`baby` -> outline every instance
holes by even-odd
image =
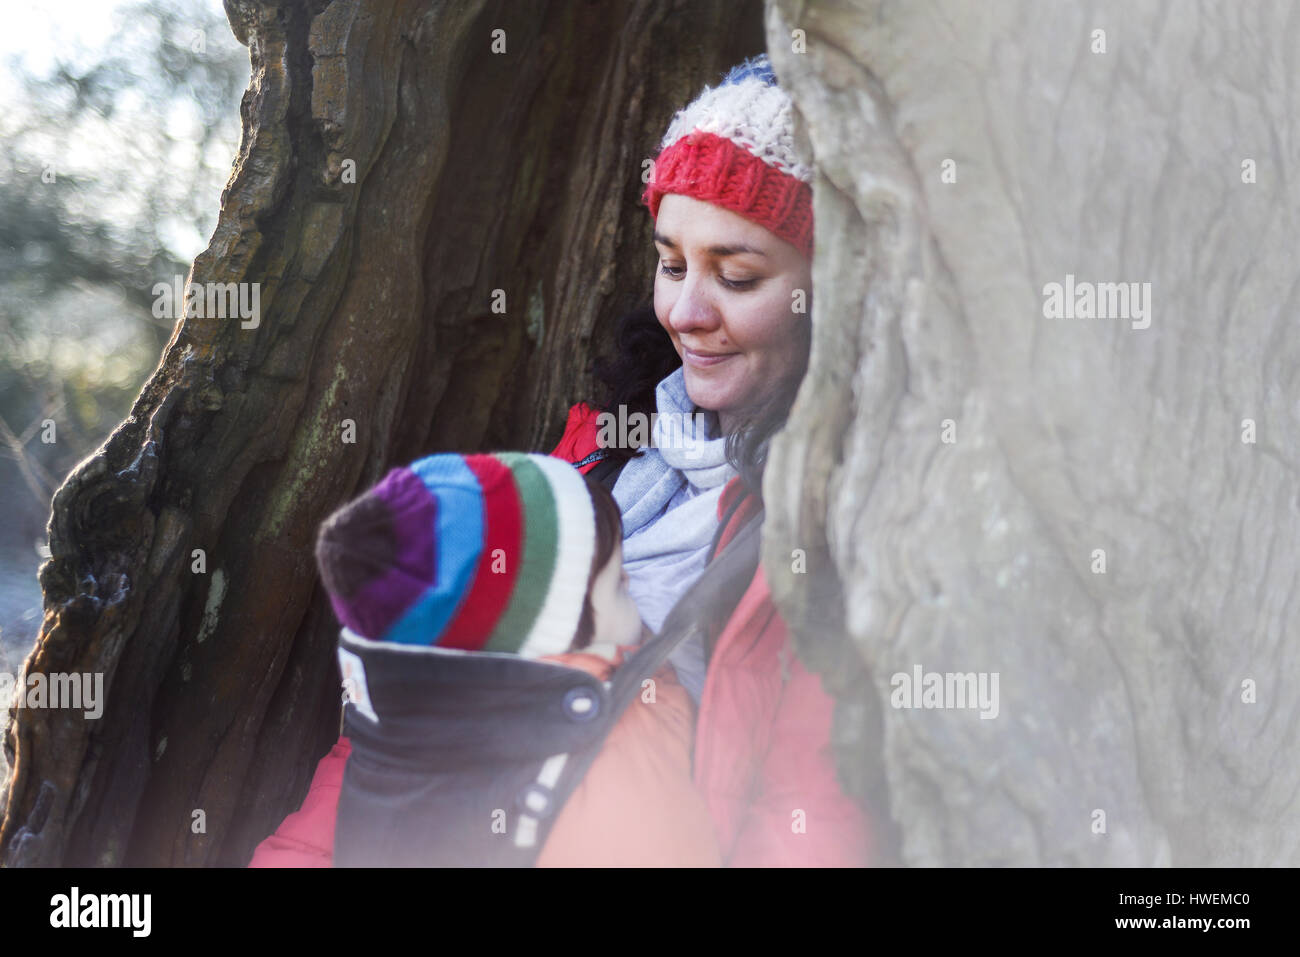
[[[513,653],[528,658],[548,658],[579,650],[614,660],[620,646],[636,645],[644,630],[622,568],[621,517],[610,493],[563,461],[544,455],[501,453],[492,455],[437,454],[390,472],[376,487],[329,517],[322,525],[315,553],[331,603],[341,622],[356,635],[374,640],[470,651]]]
[[[604,683],[647,633],[628,591],[622,560],[620,512],[609,492],[562,460],[542,454],[433,455],[392,471],[375,487],[331,516],[321,527],[315,554],[331,604],[344,628],[339,647],[349,733],[319,767],[307,803],[259,847],[251,866],[301,865],[306,860],[340,865],[487,864],[529,859],[502,851],[501,838],[488,831],[490,814],[506,814],[493,787],[517,772],[517,754],[526,748],[565,749],[526,743],[549,733],[572,740],[555,708],[600,704],[579,681],[560,682],[510,664],[510,659],[542,660],[583,671]],[[577,788],[563,805],[534,861],[537,866],[716,866],[720,861],[709,813],[691,780],[694,704],[667,665],[654,676],[654,693],[634,700],[617,720]],[[524,810],[506,825],[523,848],[539,823]],[[344,793],[336,838],[331,839],[340,783]],[[335,765],[347,759],[345,775]]]

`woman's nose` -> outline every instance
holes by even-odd
[[[694,276],[688,275],[682,282],[679,288],[679,293],[669,312],[668,321],[671,328],[680,334],[698,330],[708,330],[718,325],[720,317],[716,306],[701,287],[701,283]]]

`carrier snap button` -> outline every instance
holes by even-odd
[[[600,700],[587,689],[582,687],[569,689],[564,698],[564,708],[569,717],[576,721],[588,721],[594,718],[600,711]]]
[[[539,818],[545,817],[551,812],[552,800],[549,791],[536,784],[531,784],[520,792],[517,798],[517,804],[523,810]]]

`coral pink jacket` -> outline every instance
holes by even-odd
[[[820,677],[804,669],[794,652],[787,627],[773,605],[761,565],[717,639],[710,660],[694,733],[693,782],[710,816],[722,864],[745,867],[797,866],[837,867],[869,865],[871,852],[870,828],[862,807],[842,791],[830,749],[834,701],[824,690]],[[348,745],[342,738],[319,765],[301,810],[288,817],[275,834],[259,845],[250,866],[330,866],[335,812]],[[584,404],[571,408],[565,434],[552,454],[590,470],[599,459],[594,409]],[[719,504],[719,518],[736,508],[720,539],[722,549],[757,508],[755,499],[744,500],[744,488],[736,478],[725,488]],[[577,849],[550,846],[580,829],[560,829],[559,821],[538,862],[553,859],[572,865],[584,861]],[[611,731],[608,748],[618,735]]]

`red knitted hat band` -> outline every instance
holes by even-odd
[[[663,149],[657,158],[642,199],[656,219],[664,194],[678,193],[730,210],[765,228],[795,246],[810,260],[813,253],[813,226],[812,193],[810,185],[770,165],[729,139],[715,134],[696,130]]]

